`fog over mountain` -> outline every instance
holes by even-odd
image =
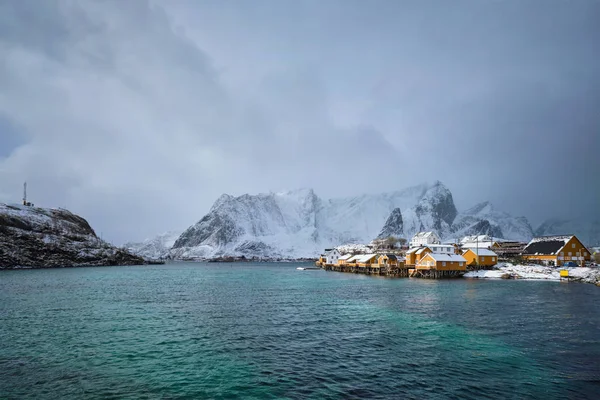
[[[0,203],[20,202],[23,182],[28,181],[30,201],[42,207],[62,207],[86,218],[102,238],[114,243],[138,242],[162,232],[181,232],[202,219],[224,192],[236,199],[245,194],[292,192],[299,188],[311,188],[319,199],[332,199],[331,210],[344,198],[365,199],[438,179],[451,191],[455,208],[435,221],[441,229],[520,231],[524,225],[515,220],[504,226],[483,223],[479,217],[525,216],[534,231],[546,220],[599,221],[600,113],[599,1],[546,0],[489,2],[460,0],[451,2],[334,0],[323,2],[280,0],[191,1],[115,0],[80,2],[64,0],[0,0]],[[403,231],[417,226],[418,216],[431,212],[425,207],[411,214],[399,205]],[[357,231],[379,236],[392,209],[367,228],[361,219]],[[540,233],[570,228],[570,223],[546,223]],[[399,218],[391,219],[389,229],[399,229]],[[494,206],[479,209],[468,209],[487,201]],[[222,208],[232,200],[224,197]]]

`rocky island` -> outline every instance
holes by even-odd
[[[29,206],[0,204],[0,269],[27,268],[38,268],[88,266],[138,265],[148,263],[144,258],[134,255],[127,251],[116,247],[100,239],[85,219],[64,209],[51,209]]]

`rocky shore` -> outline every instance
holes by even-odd
[[[100,239],[85,219],[64,209],[49,209],[29,206],[0,204],[0,269],[69,267],[82,266],[100,266],[139,265],[148,263],[148,261],[125,250],[116,247]]]

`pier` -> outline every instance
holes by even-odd
[[[318,266],[327,271],[372,275],[395,277],[409,277],[409,269],[402,264],[398,265],[382,265],[378,264],[364,265],[360,265],[357,263],[347,263],[345,264],[321,264]]]

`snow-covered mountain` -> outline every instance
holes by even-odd
[[[543,222],[535,231],[535,235],[540,236],[574,234],[586,245],[591,247],[600,246],[600,220],[594,219],[586,219],[580,218],[578,219],[550,219]]]
[[[525,217],[514,217],[507,213],[496,210],[490,202],[482,202],[459,214],[455,220],[452,227],[452,238],[459,238],[465,236],[472,235],[485,234],[494,237],[523,241],[527,242],[534,236],[534,232],[528,221]]]
[[[401,209],[396,207],[391,213],[385,223],[382,229],[377,238],[382,239],[387,238],[391,236],[400,237],[404,237],[404,224]]]
[[[215,203],[208,214],[197,223],[186,230],[174,244],[171,255],[176,258],[207,258],[228,255],[234,256],[281,257],[297,258],[314,257],[320,253],[323,248],[348,243],[367,243],[382,233],[382,229],[394,211],[396,221],[402,221],[402,226],[393,226],[395,234],[410,237],[416,232],[424,230],[435,230],[442,236],[450,235],[452,223],[457,214],[451,193],[440,181],[430,185],[425,184],[390,193],[364,195],[356,197],[322,200],[310,189],[267,194],[234,196],[223,195]]]
[[[133,253],[148,259],[161,259],[168,258],[170,250],[176,241],[181,235],[182,231],[168,231],[153,238],[147,239],[142,242],[131,242],[127,243],[122,247]]]
[[[93,230],[85,219],[64,209],[50,209],[17,205],[0,204],[0,269],[23,267],[59,267],[93,265],[136,265],[145,263],[143,259],[124,250],[115,247],[97,237]]]
[[[526,218],[513,216],[497,210],[488,202],[479,204],[459,214],[455,206],[451,191],[438,181],[432,184],[423,184],[392,192],[331,199],[321,199],[310,189],[253,195],[246,194],[238,197],[225,194],[218,198],[208,213],[174,240],[174,235],[163,235],[139,244],[127,244],[128,249],[146,257],[157,258],[211,258],[228,256],[270,258],[295,258],[316,257],[325,248],[354,243],[369,243],[372,239],[393,236],[410,239],[416,232],[434,230],[443,239],[448,240],[468,235],[487,234],[493,237],[527,241],[533,237],[533,231]]]

